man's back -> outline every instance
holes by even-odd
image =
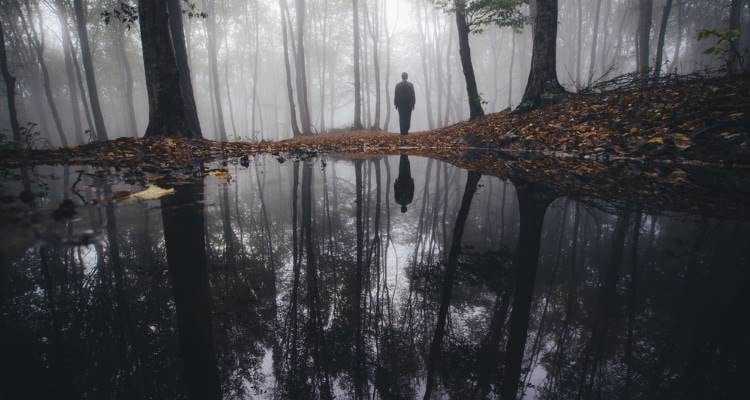
[[[413,110],[415,102],[415,94],[413,85],[409,81],[403,80],[397,84],[395,90],[394,103],[397,109],[405,111],[409,111]]]

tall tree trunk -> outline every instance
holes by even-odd
[[[565,93],[558,80],[556,70],[556,48],[558,23],[558,0],[535,0],[536,8],[534,17],[532,55],[530,73],[520,108],[525,109],[534,108],[547,102],[554,101]]]
[[[0,69],[2,73],[6,88],[6,100],[7,102],[13,140],[18,143],[21,139],[20,127],[18,119],[15,100],[16,86],[16,80],[9,70],[6,51],[5,36],[2,19],[0,19]]]
[[[577,88],[580,88],[581,84],[581,69],[582,45],[583,47],[582,38],[583,12],[582,7],[582,0],[577,0],[577,18],[578,22],[577,26],[576,65],[576,70],[575,74],[576,78],[576,82],[575,83]]]
[[[297,93],[298,101],[300,109],[300,119],[303,136],[312,134],[312,129],[308,97],[306,69],[306,61],[304,43],[305,21],[306,13],[305,0],[295,0],[297,31],[297,55],[296,59]]]
[[[650,35],[652,24],[652,18],[653,0],[639,0],[638,34],[638,71],[643,78],[647,77],[650,65],[649,56],[650,58]]]
[[[511,49],[510,62],[508,76],[508,108],[512,108],[513,88],[514,76],[513,76],[515,60],[516,38],[517,36],[515,30],[511,29]]]
[[[450,120],[450,112],[451,108],[450,106],[452,99],[452,73],[451,56],[453,49],[453,41],[454,31],[448,27],[448,42],[446,50],[446,67],[446,91],[444,119],[442,123],[443,126],[447,126]]]
[[[460,58],[465,80],[471,120],[479,118],[485,114],[481,104],[481,98],[478,91],[471,55],[469,41],[469,35],[470,33],[466,13],[466,4],[465,0],[454,0],[455,14],[457,29]]]
[[[661,20],[657,45],[657,50],[655,62],[654,67],[654,76],[658,77],[661,73],[663,59],[663,55],[667,26],[671,11],[672,5],[673,0],[666,0],[663,10]]]
[[[125,31],[119,30],[113,33],[116,35],[115,42],[117,54],[122,71],[123,76],[122,85],[125,90],[125,96],[124,100],[126,108],[125,116],[127,124],[128,134],[133,137],[138,137],[138,131],[134,106],[133,81],[132,70],[127,55],[125,47]]]
[[[81,54],[88,90],[95,131],[97,140],[102,141],[108,140],[108,137],[100,105],[93,61],[89,45],[88,31],[86,26],[87,20],[85,0],[74,0],[74,9],[76,18]]]
[[[352,0],[353,8],[353,50],[354,80],[354,97],[355,101],[354,108],[354,116],[353,129],[362,129],[363,126],[361,118],[362,106],[361,92],[360,71],[360,38],[359,11],[358,0]]]
[[[216,0],[209,0],[207,6],[208,17],[207,18],[208,37],[207,44],[209,61],[209,72],[213,83],[212,88],[212,94],[214,98],[217,116],[217,127],[220,140],[226,141],[227,137],[223,114],[221,93],[219,81],[218,66],[218,52],[216,40],[216,11],[215,4]]]
[[[681,0],[677,0],[677,35],[674,53],[671,61],[670,68],[673,72],[677,72],[678,62],[680,57],[680,53],[682,42],[683,29],[684,19],[684,6]]]
[[[37,10],[39,21],[39,32],[37,32],[32,19],[32,11],[28,2],[25,3],[27,9],[28,21],[22,15],[21,20],[27,35],[30,39],[37,58],[42,76],[42,85],[47,103],[52,115],[53,121],[59,137],[62,147],[68,147],[68,143],[54,99],[51,88],[49,72],[44,57],[45,39],[43,22],[41,10]]]
[[[427,34],[428,30],[427,25],[427,1],[424,1],[424,18],[420,17],[423,21],[419,21],[419,40],[421,53],[419,57],[422,65],[423,79],[423,84],[427,122],[430,130],[435,128],[433,117],[432,101],[430,75],[430,70],[427,64],[430,64],[428,51],[427,50]]]
[[[599,30],[599,26],[600,16],[601,12],[602,0],[597,0],[595,14],[593,35],[591,49],[589,68],[588,75],[587,84],[590,86],[593,80],[596,59],[597,47],[597,43]]]
[[[81,145],[85,143],[83,136],[83,131],[80,113],[79,94],[75,76],[75,69],[73,63],[73,49],[68,26],[67,15],[65,4],[60,0],[55,3],[57,9],[58,17],[62,32],[63,51],[65,63],[65,67],[68,84],[71,107],[71,115],[74,125],[74,134],[77,144]]]
[[[447,265],[443,277],[440,298],[440,307],[438,313],[438,318],[430,347],[427,364],[427,374],[425,386],[424,400],[429,400],[432,395],[437,365],[439,361],[441,348],[445,331],[445,325],[451,300],[453,283],[458,262],[458,258],[461,252],[461,243],[465,226],[481,174],[474,172],[469,172],[459,211],[456,217],[452,236]]]
[[[601,42],[602,44],[599,59],[599,65],[602,76],[608,73],[606,66],[606,59],[608,47],[609,33],[610,29],[609,24],[610,16],[612,5],[612,0],[605,0],[604,20],[602,25],[603,31],[603,37]]]
[[[291,75],[291,67],[289,57],[289,45],[287,21],[287,9],[286,0],[279,0],[279,4],[281,12],[281,18],[282,34],[284,57],[285,73],[289,106],[291,125],[293,136],[299,136],[300,132],[297,118],[297,114],[294,100],[293,85]]]
[[[189,60],[188,47],[186,43],[182,14],[181,0],[168,0],[169,22],[171,35],[177,67],[179,75],[179,80],[183,102],[184,112],[187,118],[191,130],[197,132],[199,136],[202,136],[202,131],[197,111],[197,107],[195,102],[191,74],[189,66]]]
[[[371,126],[372,129],[376,130],[380,130],[381,112],[381,87],[380,64],[379,56],[380,36],[380,26],[378,20],[378,16],[377,7],[375,7],[372,17],[371,32],[372,46],[373,44],[372,60],[374,71],[375,103],[374,107],[375,109],[375,113],[374,120]]]
[[[194,123],[197,119],[197,115],[189,115],[191,108],[188,104],[189,100],[183,94],[180,69],[173,44],[179,40],[172,37],[169,24],[163,23],[169,19],[167,4],[160,0],[139,0],[139,17],[146,83],[149,105],[149,120],[145,135],[146,137],[171,136],[194,138],[202,137],[201,131],[195,127]]]

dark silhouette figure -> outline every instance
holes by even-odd
[[[410,164],[408,156],[401,154],[399,164],[399,174],[394,185],[394,193],[396,202],[401,205],[401,212],[404,213],[407,211],[407,206],[412,202],[414,193],[414,181],[411,175]]]
[[[408,80],[408,74],[405,72],[401,74],[403,80],[396,85],[394,99],[394,104],[399,113],[400,133],[403,135],[407,134],[410,128],[411,114],[414,108],[415,102],[415,93],[413,85]]]

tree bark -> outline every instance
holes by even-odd
[[[638,71],[644,79],[648,74],[650,65],[649,59],[650,55],[650,35],[652,24],[652,18],[653,0],[639,0],[638,36]]]
[[[227,137],[223,113],[219,80],[218,67],[218,52],[216,40],[216,21],[215,0],[209,0],[207,6],[208,18],[207,22],[208,34],[207,46],[209,55],[209,71],[213,83],[212,94],[214,98],[217,115],[217,127],[220,140],[226,141]]]
[[[362,124],[361,115],[362,107],[360,73],[360,38],[359,11],[358,0],[352,0],[353,8],[353,53],[354,75],[354,97],[355,101],[354,108],[354,116],[353,129],[362,129],[363,125]]]
[[[80,113],[80,109],[78,88],[76,84],[75,72],[75,68],[73,64],[73,48],[68,26],[67,13],[65,8],[65,4],[60,0],[55,3],[58,14],[58,18],[62,32],[62,41],[66,74],[68,82],[69,94],[71,106],[71,115],[74,125],[74,134],[77,144],[81,145],[85,143],[83,136],[83,131]]]
[[[88,89],[96,139],[100,141],[108,140],[108,137],[102,113],[99,99],[94,67],[91,52],[89,46],[89,42],[88,33],[86,25],[87,21],[84,0],[74,0],[74,10],[75,12],[83,65]]]
[[[667,26],[671,11],[672,5],[673,0],[666,0],[663,10],[662,14],[657,46],[657,50],[655,62],[654,67],[654,76],[658,77],[661,73],[666,32]]]
[[[126,32],[118,28],[118,31],[113,33],[116,35],[115,42],[117,54],[122,71],[122,85],[125,90],[124,100],[126,109],[125,116],[129,136],[136,137],[138,136],[138,131],[134,106],[133,79],[132,70],[127,55],[125,47],[125,38]]]
[[[56,104],[55,103],[51,88],[49,72],[44,57],[45,40],[44,31],[41,11],[38,14],[40,31],[38,33],[33,23],[31,8],[28,2],[25,2],[28,16],[28,22],[21,14],[21,19],[25,30],[32,43],[31,44],[35,52],[39,65],[42,77],[42,85],[47,103],[51,113],[56,130],[59,136],[60,142],[62,147],[68,147],[68,143]]]
[[[298,101],[300,109],[300,121],[303,135],[312,135],[312,129],[308,97],[306,69],[306,61],[304,43],[305,21],[306,13],[305,0],[295,0],[297,31],[297,55],[296,59],[297,93]]]
[[[462,67],[466,83],[466,87],[471,120],[479,118],[485,114],[481,104],[481,99],[477,87],[474,69],[471,56],[469,41],[469,28],[466,15],[466,5],[465,0],[454,0],[455,14],[457,27],[459,50]]]
[[[532,54],[530,74],[527,83],[522,102],[519,108],[525,110],[537,107],[545,103],[553,102],[565,93],[558,80],[556,70],[556,53],[558,10],[558,0],[535,0],[536,10],[534,17]]]
[[[202,137],[202,131],[197,112],[197,108],[194,97],[194,93],[189,65],[189,58],[184,31],[181,2],[180,0],[168,0],[169,22],[171,35],[179,76],[180,87],[184,105],[184,112],[188,120],[191,130],[198,132]]]
[[[13,140],[18,143],[21,139],[20,127],[18,119],[15,100],[16,86],[16,80],[9,70],[7,56],[6,52],[5,35],[3,27],[3,21],[0,19],[0,69],[2,73],[6,88],[6,99],[8,107],[10,121]]]
[[[169,19],[167,4],[160,0],[139,0],[139,17],[146,83],[149,105],[149,122],[144,136],[149,137],[166,136],[196,138],[202,137],[201,131],[195,127],[194,123],[197,119],[197,115],[187,115],[193,114],[183,91],[175,48],[173,44],[176,40],[171,36],[169,24],[163,23]]]
[[[596,57],[597,49],[597,43],[599,30],[599,26],[600,16],[601,12],[602,0],[597,0],[595,13],[593,34],[591,50],[589,67],[587,83],[590,86],[593,80]]]
[[[293,87],[291,75],[291,69],[289,57],[288,28],[286,15],[288,11],[287,9],[286,0],[279,0],[279,4],[281,12],[282,35],[284,56],[285,72],[290,115],[291,124],[293,136],[299,136],[300,132],[297,117],[296,107],[295,107]]]

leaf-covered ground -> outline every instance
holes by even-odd
[[[695,161],[728,164],[750,164],[750,75],[711,77],[703,75],[680,76],[672,75],[643,85],[637,80],[627,76],[601,84],[582,94],[571,94],[562,102],[529,112],[521,113],[505,111],[433,131],[412,133],[406,136],[378,131],[354,131],[302,137],[276,142],[237,142],[221,143],[208,140],[165,139],[161,140],[125,138],[66,149],[20,151],[9,149],[0,150],[0,165],[11,166],[38,164],[87,164],[121,166],[150,165],[156,167],[180,166],[205,161],[264,153],[285,153],[306,154],[323,152],[380,154],[401,153],[443,156],[460,153],[470,148],[488,147],[513,153],[536,152],[557,156],[604,159],[632,158],[646,160]]]

